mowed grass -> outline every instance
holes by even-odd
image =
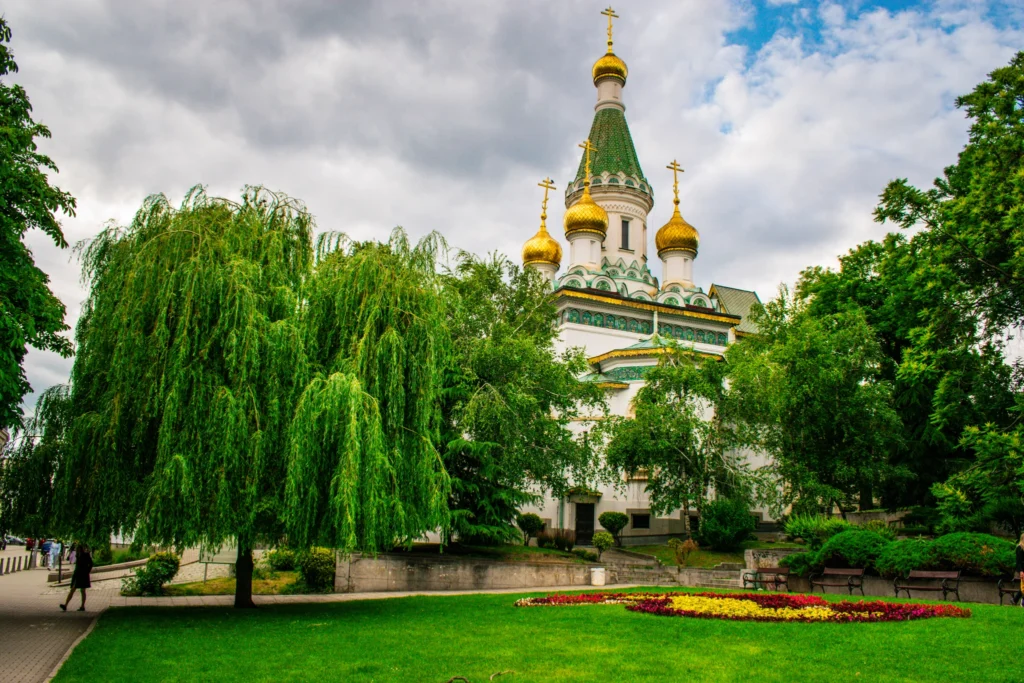
[[[512,605],[520,595],[493,595],[432,596],[325,604],[277,605],[243,612],[225,608],[117,608],[104,613],[93,633],[79,645],[57,676],[57,682],[88,681],[446,681],[457,675],[476,683],[504,670],[516,672],[493,679],[510,683],[530,681],[932,681],[1024,682],[1024,609],[972,604],[973,617],[872,624],[772,624],[652,616],[630,612],[620,605],[517,608]]]
[[[234,595],[236,581],[234,577],[219,577],[202,581],[179,584],[171,584],[163,587],[164,594],[170,596]],[[254,579],[252,588],[255,595],[274,595],[281,594],[285,588],[294,584],[298,576],[298,572],[292,571],[282,571],[267,579]]]
[[[768,543],[761,541],[747,541],[742,544],[742,548],[734,552],[721,552],[708,549],[700,549],[692,553],[687,560],[686,566],[700,568],[712,568],[723,563],[744,563],[744,550],[749,549],[782,548],[802,548],[806,547],[793,543]],[[674,551],[669,545],[642,545],[640,546],[625,546],[626,550],[654,556],[664,565],[673,567],[677,564]]]

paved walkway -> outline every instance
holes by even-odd
[[[233,596],[161,597],[124,597],[119,594],[119,587],[89,589],[86,605],[88,612],[76,612],[80,599],[77,593],[66,614],[57,608],[67,595],[67,588],[56,588],[46,582],[48,572],[42,568],[0,576],[0,679],[6,683],[41,683],[47,679],[75,643],[88,629],[101,612],[112,606],[145,606],[178,607],[227,606],[233,605]],[[396,598],[418,595],[455,595],[485,593],[519,593],[537,591],[581,590],[588,586],[563,586],[557,587],[454,591],[386,592],[313,595],[253,596],[258,605],[343,602],[356,600]],[[616,584],[611,590],[618,590],[629,586]]]

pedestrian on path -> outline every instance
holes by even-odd
[[[73,597],[76,590],[81,590],[81,604],[78,611],[85,611],[86,593],[86,589],[91,587],[90,575],[93,564],[91,555],[87,547],[82,543],[77,547],[75,567],[71,579],[71,589],[65,602],[59,605],[62,611],[67,611],[67,607]]]
[[[50,549],[50,560],[49,562],[50,568],[55,568],[58,566],[60,557],[61,557],[62,545],[58,540],[52,542]]]

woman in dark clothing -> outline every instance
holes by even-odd
[[[1015,596],[1021,607],[1024,607],[1024,533],[1022,533],[1015,549],[1016,571],[1019,575],[1020,582],[1019,591]]]
[[[91,587],[90,574],[93,567],[93,562],[88,548],[84,545],[79,545],[77,549],[75,566],[71,580],[71,589],[65,602],[59,605],[62,611],[66,611],[69,604],[76,590],[81,589],[81,605],[78,611],[85,611],[86,589]]]

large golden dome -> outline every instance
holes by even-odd
[[[597,234],[603,240],[607,233],[608,225],[608,216],[606,211],[593,201],[589,191],[589,187],[585,187],[584,193],[578,202],[566,211],[564,219],[565,234],[567,238],[576,233],[585,232]]]
[[[689,251],[696,255],[699,243],[699,232],[681,216],[678,207],[678,199],[676,199],[673,213],[669,221],[657,231],[655,242],[659,258],[664,252],[679,251]]]
[[[624,61],[616,55],[610,50],[594,63],[592,71],[593,79],[595,86],[600,78],[611,77],[616,78],[625,84],[628,73],[627,67]]]
[[[525,243],[522,252],[522,258],[524,265],[535,263],[544,263],[559,266],[561,261],[562,251],[560,244],[547,232],[546,227],[542,224],[539,231]]]

